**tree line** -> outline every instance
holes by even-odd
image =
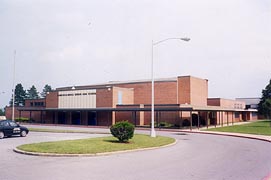
[[[260,102],[258,106],[258,110],[259,114],[261,114],[270,119],[271,119],[271,78],[269,82],[269,84],[265,87],[266,88],[262,90],[262,96]]]
[[[51,86],[47,84],[44,87],[41,93],[39,93],[34,85],[31,86],[28,90],[24,90],[24,89],[21,83],[20,83],[16,85],[14,95],[15,95],[14,104],[16,106],[24,106],[25,104],[25,100],[28,99],[37,99],[46,97],[46,94],[51,91],[53,90]],[[9,103],[12,107],[13,101],[13,94]]]

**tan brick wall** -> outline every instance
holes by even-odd
[[[122,104],[134,104],[134,90],[131,88],[127,88],[113,87],[113,107],[117,107],[116,106],[118,103],[118,93],[121,92],[122,94]]]
[[[190,76],[181,76],[183,77],[178,77],[178,103],[181,104],[188,104],[201,106],[205,106],[207,105],[208,91],[208,80],[198,78]]]
[[[225,107],[239,109],[244,109],[245,107],[245,102],[233,100],[227,99],[221,99],[221,107]]]
[[[245,109],[245,102],[228,99],[216,98],[208,98],[207,102],[208,102],[207,104],[211,106],[218,106],[226,108],[241,109]]]
[[[190,81],[191,89],[191,105],[206,106],[207,106],[208,90],[208,80],[192,77],[190,77],[191,83]]]

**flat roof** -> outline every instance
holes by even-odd
[[[146,79],[144,80],[140,80],[122,81],[110,81],[106,83],[98,84],[88,85],[76,86],[72,86],[56,88],[56,91],[67,90],[71,90],[73,87],[76,88],[72,90],[92,89],[105,88],[111,87],[115,85],[130,84],[146,83],[150,83],[151,81],[151,79]],[[173,82],[177,81],[177,77],[173,77],[175,78],[160,78],[153,80],[156,82]]]

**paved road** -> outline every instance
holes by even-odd
[[[107,156],[87,157],[40,157],[23,155],[12,152],[12,149],[21,144],[44,141],[52,141],[66,139],[74,139],[101,136],[105,135],[85,134],[44,133],[32,132],[25,138],[15,137],[0,140],[0,180],[7,180],[87,180],[91,179],[96,180],[106,180],[110,179],[127,180],[216,180],[261,180],[271,172],[271,143],[247,139],[212,135],[180,133],[158,132],[161,135],[167,135],[176,138],[179,142],[175,145],[170,147],[153,150],[126,153],[122,154],[115,154]]]

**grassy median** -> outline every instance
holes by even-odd
[[[147,135],[141,135],[137,134],[127,143],[119,143],[117,139],[111,136],[109,137],[92,138],[77,140],[69,140],[53,142],[47,142],[31,144],[22,145],[16,148],[24,151],[33,152],[47,153],[66,154],[92,154],[110,152],[129,150],[147,148],[164,146],[175,142],[175,139],[168,137],[157,136],[156,138],[152,138]]]
[[[239,125],[230,126],[215,128],[209,129],[206,131],[212,131],[227,132],[240,133],[251,134],[262,135],[271,136],[271,132],[270,121],[268,120],[263,120],[265,121],[260,121],[252,122],[247,124]]]

